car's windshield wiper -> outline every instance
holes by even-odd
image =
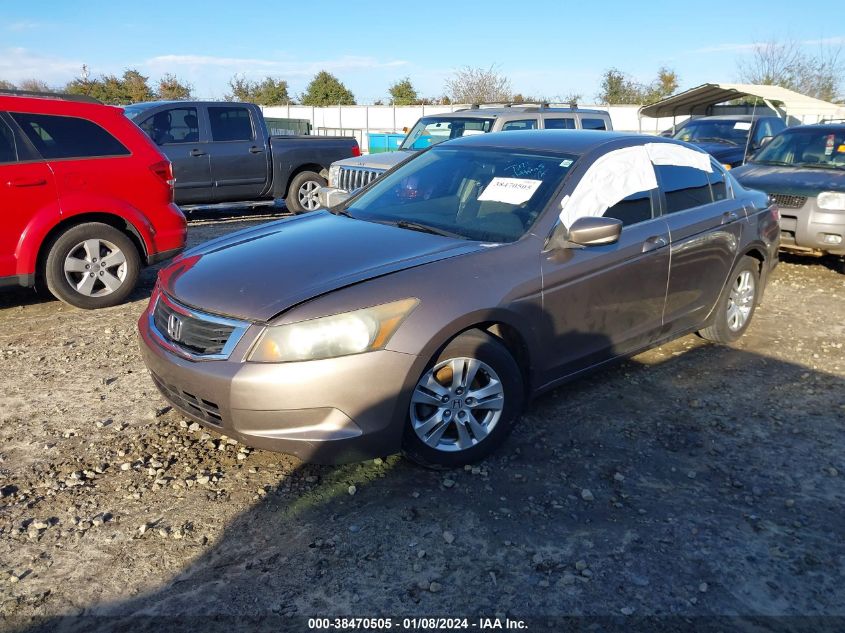
[[[729,139],[716,137],[701,137],[699,138],[693,139],[693,142],[716,142],[729,144],[735,146],[739,144]]]
[[[336,215],[340,215],[351,218],[355,217],[346,209],[338,206],[333,208],[328,209],[329,212]]]
[[[465,239],[465,236],[425,224],[413,221],[405,220],[374,220],[380,223],[398,227],[399,228],[418,231],[446,237]]]
[[[795,164],[784,161],[770,160],[759,160],[755,159],[748,162],[756,164],[768,165],[779,166],[795,166]]]

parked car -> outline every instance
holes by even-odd
[[[171,161],[176,179],[176,202],[187,209],[214,204],[229,206],[255,206],[262,203],[271,204],[277,199],[284,199],[288,209],[296,213],[318,209],[316,190],[325,185],[329,167],[335,160],[360,155],[360,148],[353,137],[303,136],[270,136],[259,106],[253,104],[232,102],[171,101],[142,103],[124,107],[125,114],[147,133]]]
[[[455,139],[423,152],[337,207],[235,233],[190,250],[161,272],[148,308],[139,321],[142,355],[156,385],[172,406],[199,423],[250,445],[294,454],[313,462],[349,461],[403,451],[422,464],[455,466],[483,458],[504,439],[528,399],[596,367],[693,331],[723,344],[745,333],[777,257],[778,219],[765,194],[740,187],[709,155],[677,141],[619,133],[551,131],[489,134]],[[267,274],[296,269],[296,275]]]
[[[845,124],[828,123],[791,128],[782,132],[749,160],[748,164],[731,172],[743,185],[769,193],[780,207],[781,245],[783,249],[812,254],[827,254],[845,256]],[[840,263],[845,273],[845,264],[840,259]]]
[[[30,287],[42,282],[56,298],[80,308],[99,308],[114,305],[126,299],[136,283],[142,265],[158,263],[180,252],[186,243],[186,218],[173,202],[173,178],[170,163],[138,128],[125,118],[120,109],[68,96],[0,92],[0,286],[20,285]]]
[[[404,139],[398,151],[375,154],[333,162],[329,171],[328,182],[329,186],[353,192],[375,180],[387,170],[421,150],[444,141],[464,136],[501,131],[521,131],[535,129],[570,129],[613,130],[609,113],[601,110],[574,108],[553,108],[541,106],[482,107],[478,106],[449,113],[426,116],[419,119]]]
[[[755,153],[773,137],[786,128],[786,122],[775,116],[741,115],[719,115],[696,118],[688,120],[673,134],[672,138],[694,144],[711,154],[725,167],[729,169],[742,165],[748,157]]]

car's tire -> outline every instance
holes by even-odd
[[[732,271],[715,308],[711,323],[697,333],[702,337],[718,344],[728,344],[740,339],[750,324],[760,296],[760,281],[759,262],[753,258],[744,255],[739,261]]]
[[[303,171],[296,175],[291,181],[285,201],[288,210],[297,214],[317,210],[319,207],[316,190],[327,185],[326,180],[317,173],[310,171]]]
[[[47,288],[59,300],[82,309],[94,309],[113,306],[123,302],[134,289],[139,275],[141,262],[137,247],[127,235],[114,227],[97,221],[73,226],[57,236],[50,244],[43,270]]]
[[[411,460],[428,468],[452,468],[475,462],[487,456],[504,441],[522,411],[525,399],[524,379],[519,366],[508,350],[494,337],[476,329],[457,336],[431,361],[415,385],[412,395],[403,438],[403,453]],[[462,379],[455,382],[456,369]],[[468,374],[474,369],[473,378]]]

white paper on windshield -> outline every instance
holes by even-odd
[[[530,199],[542,183],[542,180],[535,180],[514,178],[494,177],[484,190],[478,197],[478,201],[490,201],[518,205],[523,203]]]
[[[751,122],[746,122],[740,121],[735,123],[734,128],[735,129],[740,130],[744,130],[746,131],[751,129]]]
[[[467,129],[463,132],[462,136],[472,136],[477,135],[484,134],[484,131],[479,129]]]

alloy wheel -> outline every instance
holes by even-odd
[[[440,451],[453,452],[466,450],[479,444],[487,438],[501,418],[504,405],[504,390],[500,378],[490,366],[477,359],[463,357],[448,359],[437,364],[423,375],[415,387],[410,406],[410,415],[412,426],[417,436],[428,446]]]
[[[737,275],[732,286],[728,301],[727,310],[727,319],[729,330],[736,332],[743,328],[747,321],[751,313],[755,297],[755,282],[754,277],[751,272],[744,270]]]
[[[127,264],[125,254],[114,244],[105,240],[93,238],[79,243],[70,250],[64,260],[63,267],[65,278],[70,286],[83,296],[98,297],[108,295],[118,290],[122,286],[127,275]]]
[[[302,208],[309,211],[316,210],[319,206],[318,188],[320,188],[320,184],[314,181],[308,180],[299,188],[298,195],[298,201]]]

